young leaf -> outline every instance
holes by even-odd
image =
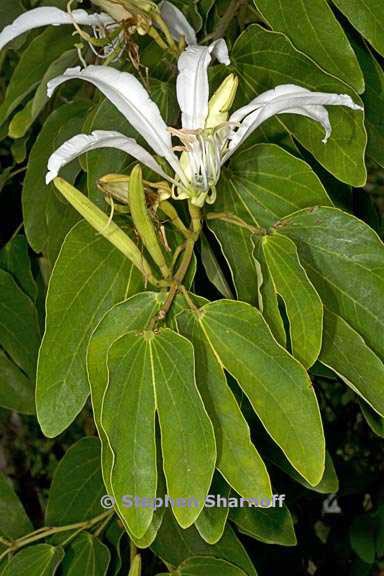
[[[323,72],[313,61],[300,52],[296,51],[286,36],[279,33],[268,31],[256,25],[251,25],[240,36],[236,42],[231,55],[235,69],[244,85],[243,101],[247,102],[257,94],[281,84],[297,84],[310,90],[351,95],[354,101],[360,103],[357,94],[340,80]],[[354,186],[363,186],[366,180],[366,170],[364,162],[364,154],[366,143],[366,135],[363,123],[363,115],[342,107],[335,109],[330,108],[329,112],[331,123],[334,127],[333,134],[325,146],[322,142],[323,134],[321,127],[308,118],[287,115],[278,119],[316,159],[319,163],[340,180]]]
[[[49,492],[48,503],[46,511],[46,525],[51,526],[61,526],[88,520],[102,513],[100,502],[101,497],[106,493],[102,480],[100,466],[100,444],[97,438],[91,437],[85,437],[72,446],[66,453],[57,466]]]
[[[251,440],[249,427],[227,382],[222,365],[218,360],[216,352],[212,347],[204,326],[192,312],[185,312],[177,317],[177,324],[181,333],[190,339],[194,347],[196,362],[196,377],[206,408],[214,426],[218,452],[217,467],[228,483],[244,498],[259,497],[271,497],[271,489],[269,476],[264,463]]]
[[[237,380],[269,434],[280,447],[296,470],[312,485],[318,484],[324,472],[325,443],[318,403],[310,380],[303,367],[284,349],[275,341],[260,312],[249,305],[241,302],[222,300],[205,305],[199,312],[199,321],[213,350],[222,364]]]
[[[327,72],[343,80],[354,88],[359,93],[364,92],[364,78],[355,54],[342,28],[328,4],[325,0],[311,0],[310,6],[301,0],[280,0],[278,4],[272,3],[267,0],[254,0],[255,4],[274,31],[286,34],[296,47],[309,56]],[[332,50],[328,49],[332,45]]]
[[[67,235],[49,283],[46,306],[47,310],[46,327],[39,355],[36,397],[38,419],[44,434],[50,437],[56,436],[68,427],[83,407],[89,393],[86,369],[86,353],[88,340],[99,320],[108,309],[138,287],[137,277],[130,262],[104,238],[98,234],[85,222],[79,222]]]
[[[3,576],[54,576],[55,573],[64,556],[64,552],[62,548],[58,547],[54,547],[47,544],[38,544],[23,549],[14,556],[5,569]]]
[[[243,570],[237,566],[225,560],[215,558],[201,557],[195,556],[183,562],[178,568],[178,573],[181,576],[216,576],[219,574],[222,576],[247,576]]]
[[[0,535],[12,540],[19,538],[33,531],[33,527],[18,497],[9,481],[4,475],[0,473]]]
[[[261,241],[263,251],[272,279],[276,293],[280,294],[284,302],[290,326],[291,343],[293,355],[307,368],[313,365],[320,353],[322,339],[323,321],[323,307],[320,298],[307,275],[299,260],[295,244],[288,238],[276,233],[264,237]]]
[[[110,553],[108,547],[97,538],[87,532],[83,532],[71,542],[68,548],[61,568],[63,576],[106,576],[110,560]]]

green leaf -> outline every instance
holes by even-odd
[[[89,388],[86,369],[86,353],[89,338],[102,315],[116,303],[122,300],[139,285],[138,272],[134,271],[131,263],[105,239],[84,222],[79,222],[68,234],[54,268],[49,284],[46,305],[47,312],[46,327],[39,356],[36,397],[37,412],[40,425],[45,435],[52,438],[65,430],[82,409],[89,393]]]
[[[303,367],[283,348],[274,339],[260,312],[249,305],[241,302],[223,300],[205,305],[199,312],[199,321],[213,350],[225,369],[235,378],[249,399],[256,413],[270,435],[283,451],[294,468],[312,485],[318,484],[323,474],[325,453],[324,437],[319,409],[311,381]]]
[[[34,414],[35,410],[34,389],[34,384],[12,361],[4,352],[0,347],[0,406],[12,410],[25,414]]]
[[[378,436],[384,438],[384,418],[379,416],[379,415],[363,402],[360,403],[362,412],[366,421],[373,432]]]
[[[82,101],[63,105],[49,116],[42,129],[31,151],[24,181],[22,200],[25,231],[29,242],[34,251],[48,256],[52,266],[67,232],[79,218],[75,210],[67,203],[63,199],[51,183],[48,187],[45,183],[45,177],[49,156],[65,141],[79,131],[79,125],[87,107]],[[70,181],[74,178],[78,171],[78,163],[76,168],[71,166],[62,172],[66,179]]]
[[[64,556],[64,552],[62,548],[51,546],[47,544],[37,544],[24,549],[19,552],[12,558],[4,572],[4,576],[53,576],[55,573]]]
[[[107,572],[110,560],[110,553],[108,547],[97,538],[87,532],[83,532],[72,541],[66,552],[65,558],[62,565],[62,572],[63,576],[105,576]]]
[[[376,520],[368,515],[366,514],[355,517],[350,530],[350,542],[353,550],[362,560],[368,564],[372,564],[375,560],[376,552],[375,544]]]
[[[247,102],[258,94],[279,84],[297,84],[313,91],[350,94],[356,103],[361,102],[355,92],[338,79],[325,73],[311,60],[303,54],[295,50],[289,40],[282,34],[266,30],[256,25],[252,25],[238,38],[231,54],[234,70],[239,75],[242,88],[242,103]],[[333,134],[325,146],[322,142],[323,132],[321,126],[310,119],[289,114],[278,118],[279,122],[307,149],[313,154],[319,163],[340,180],[355,186],[363,186],[366,181],[366,170],[364,162],[364,154],[366,143],[366,134],[361,113],[339,106],[329,106],[330,121],[333,127]]]
[[[163,299],[161,294],[153,292],[142,292],[134,295],[126,301],[117,304],[107,311],[95,329],[89,341],[87,355],[87,368],[91,391],[91,397],[95,422],[101,442],[103,479],[108,491],[112,491],[110,484],[110,474],[112,466],[112,453],[109,447],[107,438],[101,424],[101,416],[103,397],[108,384],[109,377],[107,365],[108,350],[112,344],[124,335],[133,330],[144,330],[151,318],[159,312]]]
[[[384,55],[384,4],[379,0],[332,0],[337,7],[346,17],[351,23],[372,45],[378,52]]]
[[[279,219],[305,207],[317,205],[331,205],[330,200],[320,181],[308,164],[273,144],[258,144],[244,149],[235,154],[228,167],[224,168],[218,187],[218,199],[214,206],[214,212],[222,212],[234,215],[252,226],[270,227]],[[219,220],[220,221],[209,220],[209,227],[217,238],[229,263],[239,299],[255,304],[257,303],[258,282],[251,238],[252,230]]]
[[[229,508],[224,506],[220,507],[209,507],[206,502],[205,506],[195,522],[195,525],[201,537],[209,544],[215,544],[222,538],[225,528],[229,512]],[[210,489],[210,494],[215,496],[215,502],[218,495],[228,499],[231,492],[231,488],[220,474],[216,472],[213,479],[212,485]]]
[[[160,530],[158,536],[152,546],[152,550],[164,561],[175,568],[183,562],[193,556],[203,556],[213,557],[227,561],[237,566],[241,569],[249,576],[257,576],[256,571],[246,551],[230,526],[227,526],[221,539],[216,545],[209,545],[200,537],[197,531],[194,527],[184,530],[180,527],[174,519],[170,511],[165,514],[164,521]]]
[[[0,292],[1,296],[0,307],[1,312],[0,317],[0,344],[5,350],[9,357],[24,371],[27,376],[32,378],[35,373],[35,369],[38,350],[40,342],[40,331],[36,309],[33,303],[30,299],[19,287],[11,275],[7,272],[0,269]]]
[[[50,64],[41,81],[33,97],[23,109],[15,115],[10,123],[9,130],[9,136],[16,139],[21,138],[25,135],[32,125],[49,100],[47,93],[47,85],[49,81],[63,73],[66,69],[75,65],[78,59],[78,51],[73,49],[66,51]]]
[[[91,519],[102,513],[100,502],[101,497],[106,493],[102,480],[100,466],[100,444],[97,438],[91,437],[84,437],[69,449],[56,467],[49,493],[46,515],[46,526],[62,526]]]
[[[222,269],[210,244],[205,234],[202,234],[201,239],[201,259],[206,273],[209,280],[223,296],[230,299],[233,298],[232,291],[226,279]]]
[[[0,7],[0,31],[7,25],[13,22],[24,10],[24,9],[20,0],[2,0]]]
[[[215,558],[210,558],[202,556],[198,557],[195,556],[183,562],[178,568],[177,575],[184,576],[216,576],[219,574],[222,576],[246,576],[246,573],[242,569],[227,561]]]
[[[263,237],[261,241],[264,255],[273,281],[275,292],[281,296],[284,302],[290,326],[292,353],[307,369],[317,360],[321,349],[323,322],[323,308],[322,303],[299,260],[295,244],[290,239],[274,232],[274,234]]]
[[[286,347],[287,339],[285,328],[282,316],[280,312],[278,297],[273,283],[271,275],[264,257],[261,237],[253,236],[254,252],[254,257],[255,261],[258,287],[258,291],[257,308],[261,311],[275,338],[282,346]]]
[[[30,261],[28,251],[28,245],[24,236],[19,234],[12,238],[0,251],[0,267],[10,273],[19,286],[31,299],[35,301],[37,296],[37,286],[32,274]]]
[[[139,508],[125,508],[121,499],[124,494],[142,497],[154,498],[156,494],[156,457],[154,419],[156,406],[160,425],[163,462],[169,496],[174,500],[194,498],[198,506],[174,507],[173,511],[180,525],[185,527],[191,525],[200,513],[211,482],[216,456],[212,426],[197,390],[195,381],[193,348],[189,342],[169,329],[163,329],[158,333],[146,332],[142,335],[129,333],[111,346],[108,363],[110,377],[102,408],[102,423],[114,455],[111,483],[119,511],[126,519],[129,528],[136,537],[143,536],[152,519],[153,509]]]
[[[21,503],[10,482],[6,476],[0,473],[0,534],[6,538],[13,540],[21,537],[33,531],[33,527]]]
[[[196,377],[206,408],[214,426],[217,445],[218,456],[216,466],[229,484],[244,498],[271,496],[271,487],[269,477],[265,465],[251,440],[249,427],[227,382],[223,367],[218,358],[222,359],[216,348],[212,344],[205,328],[204,317],[199,319],[190,311],[177,316],[178,328],[182,334],[190,339],[194,347],[196,362]],[[209,310],[210,305],[206,304],[201,310]]]
[[[24,51],[8,85],[4,100],[0,107],[0,115],[1,123],[5,122],[8,117],[24,99],[28,94],[38,86],[50,64],[60,57],[62,53],[73,46],[72,30],[66,26],[60,27],[49,27],[38,36],[32,40]]]
[[[267,0],[254,0],[258,9],[274,31],[285,33],[299,51],[303,52],[310,57],[326,71],[343,80],[361,94],[364,90],[364,78],[355,54],[341,26],[335,17],[326,0],[312,0],[309,6],[302,0],[281,0],[277,3],[272,3]]]
[[[382,399],[379,389],[379,382],[382,371],[374,355],[384,358],[384,341],[382,337],[384,326],[383,290],[384,286],[384,255],[383,244],[374,231],[361,221],[346,213],[334,208],[323,207],[304,210],[281,221],[278,227],[280,233],[289,236],[296,243],[300,259],[322,300],[327,313],[325,327],[323,351],[319,359],[325,355],[324,363],[344,377],[346,381],[361,393],[369,394],[369,401],[380,414],[383,410]],[[369,375],[369,384],[361,382]],[[335,336],[337,340],[338,353],[336,357]],[[364,356],[365,362],[361,362],[360,355]],[[343,348],[346,344],[349,348],[348,352]]]
[[[383,167],[384,165],[384,73],[379,63],[375,58],[370,49],[360,43],[355,42],[354,47],[365,75],[366,89],[362,96],[365,112],[365,122],[368,134],[367,155]]]
[[[277,544],[285,546],[295,546],[297,542],[291,515],[287,507],[260,508],[247,507],[245,508],[232,508],[230,514],[230,518],[239,528],[241,532],[268,544]]]
[[[384,416],[384,391],[383,387],[384,377],[384,364],[366,343],[362,337],[340,316],[325,308],[324,327],[324,336],[322,349],[320,357],[321,362],[337,373],[343,380],[347,384],[371,406],[379,415]]]

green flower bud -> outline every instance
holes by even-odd
[[[235,98],[238,85],[238,77],[231,73],[223,82],[211,98],[209,102],[208,114],[205,126],[207,128],[213,128],[227,121],[229,111],[233,104]]]

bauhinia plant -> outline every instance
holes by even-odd
[[[356,91],[358,62],[349,84],[337,78],[309,45],[293,48],[297,40],[254,24],[246,27],[229,50],[225,39],[212,32],[198,43],[196,33],[179,8],[167,2],[93,0],[103,13],[91,13],[75,8],[38,7],[19,16],[0,33],[0,47],[36,26],[71,24],[93,50],[85,53],[76,46],[83,66],[71,67],[45,78],[48,98],[67,93],[74,101],[63,104],[52,114],[30,154],[36,156],[38,185],[53,198],[57,224],[65,210],[71,210],[69,226],[49,278],[44,329],[36,371],[36,415],[43,434],[50,439],[65,431],[83,410],[90,396],[99,440],[86,438],[73,448],[73,463],[81,462],[82,449],[101,465],[90,513],[68,518],[55,527],[55,497],[61,491],[59,471],[55,477],[47,511],[48,527],[41,534],[28,530],[4,540],[3,558],[22,548],[12,561],[30,563],[28,549],[45,561],[53,574],[63,557],[58,545],[67,546],[73,539],[24,547],[58,532],[100,535],[116,513],[131,542],[131,575],[142,573],[139,549],[151,546],[174,574],[256,574],[229,527],[229,520],[261,541],[291,545],[296,541],[287,507],[271,509],[208,510],[206,497],[215,494],[267,502],[279,502],[270,474],[270,460],[306,488],[326,493],[336,489],[337,480],[326,444],[315,379],[321,373],[343,381],[359,398],[371,418],[384,418],[383,316],[384,254],[382,243],[375,231],[348,211],[335,206],[315,171],[334,188],[336,179],[360,187],[365,181],[364,153],[366,142],[363,102]],[[145,61],[147,50],[156,50],[157,58],[169,59],[166,79],[158,69],[155,83],[167,102],[152,96],[150,75],[144,78],[137,58],[125,63],[122,54],[137,31]],[[196,527],[203,553],[170,560],[161,535],[166,528],[188,538]],[[34,163],[30,161],[24,193],[25,226],[32,246],[42,244],[34,220],[37,208],[32,205]],[[234,13],[247,3],[230,2],[217,27],[224,34]],[[224,537],[232,541],[233,557],[214,548]],[[93,108],[84,106],[84,82],[97,90],[90,95]],[[81,535],[70,544],[82,552],[89,544]],[[91,543],[108,566],[101,543]],[[36,220],[49,225],[49,210]],[[21,366],[33,379],[34,364]],[[173,501],[172,512],[164,510],[165,499]],[[274,30],[273,12],[264,18]],[[255,2],[262,18],[265,2]],[[204,273],[215,291],[205,289]],[[87,110],[83,129],[75,129]],[[70,468],[68,452],[61,466]],[[18,347],[11,357],[19,364]],[[326,18],[337,19],[324,7]]]

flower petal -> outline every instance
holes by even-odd
[[[172,181],[152,156],[132,138],[127,137],[118,132],[112,131],[101,131],[95,131],[90,134],[78,134],[67,141],[54,152],[50,157],[48,163],[48,172],[46,176],[46,183],[48,184],[56,178],[62,168],[76,158],[84,153],[101,148],[115,148],[125,152],[164,178]]]
[[[193,28],[189,23],[183,13],[175,6],[167,0],[163,0],[160,5],[160,14],[167,25],[172,36],[177,41],[179,41],[181,37],[184,37],[188,45],[193,45],[197,44],[196,34]]]
[[[231,115],[229,122],[234,124],[241,122],[240,127],[233,129],[228,150],[223,159],[224,163],[241,144],[262,122],[275,115],[285,113],[302,115],[313,119],[321,124],[325,131],[324,144],[332,133],[327,110],[324,105],[334,105],[345,106],[355,110],[364,110],[361,106],[354,103],[350,95],[316,92],[312,92],[302,87],[294,85],[280,85],[259,95],[246,106],[241,108]]]
[[[47,25],[52,25],[56,26],[66,24],[72,24],[75,22],[80,25],[100,26],[110,24],[114,22],[107,14],[88,14],[84,9],[74,10],[70,13],[66,12],[55,7],[39,7],[26,12],[20,15],[14,22],[3,29],[0,34],[0,49],[15,38],[27,31]]]
[[[216,56],[219,61],[227,65],[230,63],[226,41],[220,38],[207,47],[199,46],[188,46],[179,58],[178,63],[179,74],[177,80],[177,96],[180,108],[182,112],[182,127],[185,129],[198,129],[204,127],[208,111],[209,88],[208,79],[208,67],[212,60],[212,56]]]
[[[67,69],[64,74],[48,82],[48,97],[52,94],[57,87],[68,80],[77,79],[88,81],[98,88],[118,109],[158,155],[165,157],[180,178],[184,177],[177,158],[172,149],[172,143],[171,136],[157,106],[150,98],[149,94],[138,80],[132,74],[120,71],[107,66],[89,66],[82,70],[78,67]]]

